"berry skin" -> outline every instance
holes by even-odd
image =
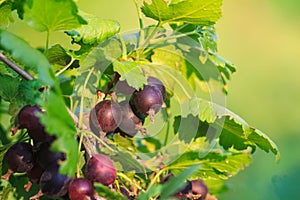
[[[162,106],[163,102],[163,98],[161,92],[153,86],[145,85],[143,89],[138,91],[134,92],[131,99],[130,104],[132,108],[135,112],[139,118],[144,118],[148,115],[152,116],[160,110]]]
[[[43,173],[45,171],[44,168],[42,168],[37,162],[35,163],[34,164],[33,168],[28,171],[27,171],[26,175],[27,173],[27,176],[32,183],[34,183],[38,184]]]
[[[132,111],[131,107],[127,101],[123,101],[118,105],[120,105],[122,118],[120,123],[118,127],[121,133],[122,133],[128,136],[132,137],[141,129],[143,124],[143,120],[142,120],[136,116],[134,112]]]
[[[36,154],[36,159],[38,163],[39,163],[41,167],[46,168],[54,163],[58,164],[59,161],[63,161],[66,158],[64,153],[60,152],[52,152],[50,148],[51,144],[46,142],[47,143],[42,143],[39,147],[39,149]]]
[[[42,193],[47,196],[52,198],[56,198],[64,196],[67,192],[70,179],[67,175],[60,174],[59,171],[59,165],[55,164],[54,164],[50,166],[45,170],[40,179],[40,183],[39,183]]]
[[[90,126],[93,132],[98,133],[100,132],[98,131],[102,131],[106,133],[110,133],[115,131],[119,124],[121,119],[121,111],[119,105],[114,102],[110,100],[105,100],[100,102],[93,108],[90,114]]]
[[[208,188],[204,182],[200,179],[195,179],[197,180],[193,180],[191,181],[192,187],[192,194],[197,195],[201,195],[201,196],[200,200],[204,200],[206,197],[208,193]]]
[[[112,184],[116,178],[116,169],[111,159],[108,157],[102,154],[94,154],[88,161],[86,168],[86,173],[85,171],[86,178],[93,182],[97,182],[107,186],[108,185]]]
[[[42,124],[41,124],[38,116],[36,115],[43,112],[42,111],[38,106],[34,106],[26,105],[19,111],[18,116],[18,121],[20,128],[25,128],[29,130],[33,130],[38,128],[42,126]]]
[[[28,171],[33,168],[34,162],[34,156],[32,147],[29,143],[23,142],[18,142],[10,147],[6,153],[5,156],[6,165],[7,164],[9,169],[14,172],[23,173]]]
[[[28,132],[28,135],[32,138],[35,143],[46,142],[48,141],[51,142],[55,140],[55,136],[52,136],[46,133],[45,128],[41,123],[39,117],[37,116],[39,113],[43,113],[39,106],[34,106],[26,105],[19,111],[18,115],[18,119],[19,127],[22,128],[26,128]]]
[[[92,182],[84,178],[74,178],[70,183],[68,189],[68,193],[70,200],[77,200],[92,199],[94,194],[94,188]]]
[[[164,100],[166,97],[166,89],[163,83],[158,79],[154,77],[150,76],[149,76],[147,80],[147,85],[152,86],[159,90],[160,91],[163,98]]]

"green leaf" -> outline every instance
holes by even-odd
[[[139,89],[143,87],[147,82],[147,80],[145,76],[140,68],[138,63],[129,61],[124,62],[116,61],[113,63],[114,69],[114,71],[118,72],[121,75],[120,80],[126,80],[126,81],[128,84],[136,89]]]
[[[67,30],[72,29],[77,27],[81,24],[86,22],[78,15],[77,5],[71,0],[33,0],[33,4],[24,6],[25,11],[24,18],[28,24],[28,25],[41,32],[45,31],[50,32],[62,30]]]
[[[108,200],[126,200],[126,198],[120,194],[111,190],[107,187],[99,183],[94,183],[95,189],[95,190],[99,195],[99,196],[104,198]]]
[[[29,81],[22,81],[18,89],[18,96],[17,98],[18,102],[22,102],[23,105],[27,105],[28,104],[32,105],[37,104],[39,99],[42,94],[39,90],[42,86],[41,82],[37,80],[33,80]]]
[[[4,1],[4,2],[0,4],[0,27],[1,25],[8,26],[9,22],[13,20],[11,12],[12,12],[11,10],[12,6],[12,2],[8,1]]]
[[[159,199],[169,199],[171,195],[172,195],[182,188],[184,185],[186,180],[194,173],[199,169],[200,165],[195,165],[193,166],[188,167],[190,168],[185,168],[182,172],[174,177],[173,177],[164,184],[152,185],[148,188],[146,192],[142,192],[138,197],[137,200],[151,199],[149,198],[154,197],[161,195]]]
[[[201,165],[201,168],[191,178],[191,179],[200,177],[204,180],[218,180],[220,179],[225,180],[235,175],[246,166],[250,164],[251,160],[250,156],[246,153],[229,153],[223,152],[219,150],[212,150],[205,155],[199,150],[194,150],[192,151],[188,151],[182,155],[175,161],[171,163],[168,167],[172,169],[172,172],[176,174],[181,172],[184,169],[194,165]]]
[[[69,54],[68,56],[67,50],[62,47],[61,45],[57,44],[48,49],[47,53],[47,57],[49,61],[52,65],[55,64],[57,64],[63,66],[68,64],[71,60],[71,56]]]
[[[275,143],[265,134],[259,130],[254,128],[243,122],[240,118],[236,118],[231,116],[223,116],[223,118],[216,121],[217,128],[223,128],[220,137],[220,144],[226,149],[232,147],[238,150],[243,150],[248,147],[252,147],[254,152],[256,146],[265,151],[266,152],[271,152],[276,155],[276,159],[278,160],[280,156],[279,150]]]
[[[24,6],[26,3],[30,4],[31,0],[26,0],[28,1],[22,0],[13,0],[12,10],[17,10],[17,11],[19,18],[23,20],[24,14]]]
[[[48,95],[45,100],[40,102],[40,103],[46,111],[46,114],[40,115],[41,121],[46,128],[46,130],[49,134],[57,136],[57,139],[53,143],[51,147],[54,151],[62,152],[66,153],[66,160],[60,164],[60,173],[67,174],[71,177],[73,177],[76,171],[77,162],[79,158],[78,151],[78,144],[76,138],[77,131],[73,120],[70,116],[66,109],[66,107],[63,98],[51,91]]]
[[[193,99],[189,102],[190,106],[190,112],[198,116],[201,121],[205,121],[212,124],[210,125],[215,128],[216,131],[220,133],[220,144],[226,149],[232,147],[238,150],[243,150],[252,147],[254,152],[256,146],[265,151],[270,153],[270,151],[276,155],[276,159],[279,159],[280,155],[279,150],[275,143],[265,134],[259,130],[251,126],[244,120],[242,118],[226,108],[220,105],[201,99],[197,98]]]
[[[114,140],[121,149],[135,153],[136,151],[135,145],[134,144],[134,140],[133,142],[132,138],[126,137],[124,137],[119,134],[114,134],[113,138]]]
[[[110,157],[114,162],[119,163],[122,167],[122,169],[119,169],[126,172],[134,171],[137,173],[145,173],[145,168],[140,164],[142,163],[138,162],[136,156],[128,152],[120,150],[117,154],[110,156]]]
[[[65,32],[73,39],[73,42],[78,43],[88,44],[90,45],[94,44],[98,44],[102,42],[116,34],[120,32],[120,26],[118,22],[114,20],[101,19],[101,18],[81,12],[80,11],[80,15],[89,23],[87,25],[83,25],[80,27],[74,30],[69,31]]]
[[[186,22],[188,23],[200,25],[210,25],[215,23],[221,16],[221,10],[222,0],[187,0],[178,2],[177,0],[175,3],[173,1],[169,2],[160,0],[152,0],[151,3],[144,2],[142,9],[142,11],[146,16],[156,20],[162,23]]]
[[[12,186],[9,182],[5,181],[2,179],[0,180],[1,182],[1,190],[2,190],[0,194],[0,199],[3,200],[9,200],[10,194],[13,193],[14,188]]]
[[[160,199],[166,199],[172,195],[173,195],[178,191],[185,185],[185,181],[195,173],[201,166],[202,165],[196,165],[192,166],[189,166],[191,167],[187,168],[182,172],[173,177],[164,184],[162,185],[161,196],[160,194]]]
[[[0,73],[0,96],[6,101],[11,102],[17,96],[18,92],[18,88],[20,84],[20,80],[16,78],[6,75],[1,75]]]
[[[38,74],[39,75],[38,77],[41,82],[45,84],[50,86],[54,86],[57,84],[55,76],[47,59],[41,52],[33,48],[26,42],[22,39],[4,30],[0,29],[0,49],[2,49],[9,52],[13,58],[27,67]]]

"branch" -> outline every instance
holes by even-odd
[[[8,58],[2,53],[0,51],[0,60],[4,63],[9,67],[12,69],[25,79],[28,80],[33,80],[34,78],[25,71],[22,69]]]

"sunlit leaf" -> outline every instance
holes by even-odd
[[[172,0],[169,4],[167,1],[157,0],[152,0],[149,5],[145,0],[142,9],[143,13],[148,17],[152,18],[162,23],[185,22],[201,25],[207,25],[214,24],[221,16],[221,10],[222,0],[187,0],[178,2],[177,0],[175,3]]]
[[[100,43],[112,36],[116,34],[120,31],[120,26],[118,22],[114,20],[101,19],[101,18],[81,12],[80,14],[81,14],[88,23],[88,24],[82,26],[76,29],[69,31],[65,32],[70,36],[71,36],[74,42],[78,43],[82,42],[84,44],[88,44],[90,45]]]
[[[114,69],[114,70],[120,74],[121,76],[120,80],[126,80],[127,84],[137,89],[139,89],[143,87],[143,85],[147,83],[147,80],[145,76],[142,72],[137,62],[133,62],[129,61],[125,62],[116,61],[113,63]]]
[[[34,28],[39,31],[45,31],[49,32],[63,30],[67,30],[72,29],[77,27],[81,24],[86,22],[78,14],[77,5],[71,0],[33,0],[33,5],[25,5],[25,12],[24,17],[29,26]]]

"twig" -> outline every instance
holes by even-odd
[[[5,63],[5,64],[16,72],[25,79],[28,80],[33,80],[34,78],[25,71],[22,69],[8,58],[2,53],[0,51],[0,60]]]

